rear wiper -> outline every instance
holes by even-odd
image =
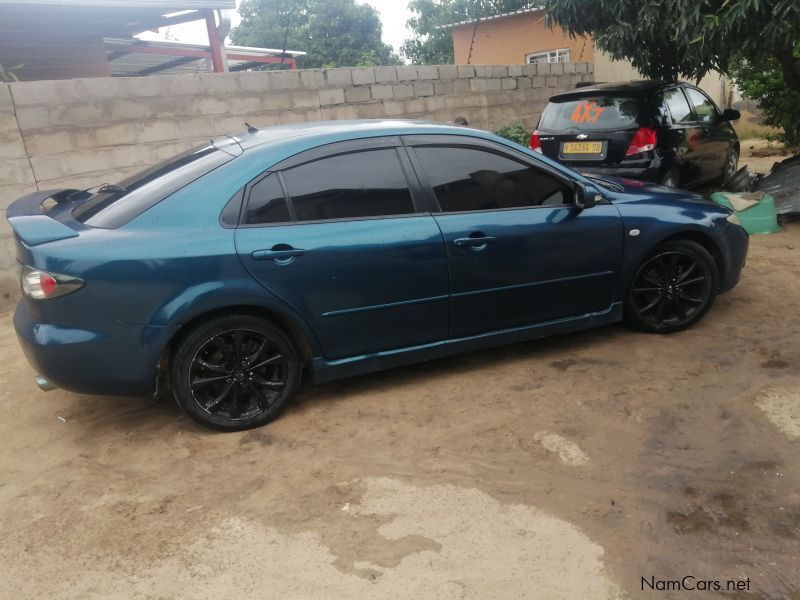
[[[127,193],[128,190],[120,186],[114,184],[106,183],[98,185],[92,186],[83,190],[79,190],[71,193],[67,196],[67,200],[68,199],[75,195],[80,194],[86,193],[97,188],[97,193]]]

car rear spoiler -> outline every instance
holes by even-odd
[[[63,239],[77,237],[79,233],[65,224],[54,219],[46,214],[43,205],[49,198],[59,204],[64,203],[70,195],[79,190],[67,189],[36,192],[23,197],[12,203],[6,210],[6,216],[9,223],[20,240],[29,247]]]

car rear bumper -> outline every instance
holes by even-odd
[[[55,387],[79,393],[127,396],[146,396],[154,392],[158,361],[173,328],[149,326],[131,326],[123,324],[98,311],[92,328],[63,326],[41,321],[32,315],[25,300],[18,303],[14,315],[14,326],[23,352],[33,368]]]

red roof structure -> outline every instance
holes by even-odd
[[[226,11],[235,10],[235,0],[74,0],[0,0],[0,63],[22,80],[63,79],[80,77],[133,76],[180,72],[220,72],[246,69],[266,63],[279,63],[289,68],[296,68],[296,58],[304,52],[242,47],[225,47],[219,26],[226,21]],[[199,20],[206,22],[210,44],[204,45],[137,40],[134,36],[142,32]]]

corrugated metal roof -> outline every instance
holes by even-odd
[[[134,77],[156,74],[160,75],[198,73],[212,73],[213,69],[210,58],[200,55],[209,53],[208,45],[182,43],[173,41],[147,41],[135,39],[123,39],[105,38],[107,53],[112,76],[123,77]],[[246,69],[257,64],[264,57],[278,58],[282,56],[293,58],[306,55],[303,51],[288,50],[284,52],[273,49],[226,45],[225,49],[228,57],[228,67],[233,71]]]
[[[528,14],[544,10],[544,6],[539,6],[501,14],[477,19],[463,21],[436,27],[436,29],[447,29],[465,25],[469,25],[482,22],[490,21],[524,14]]]

